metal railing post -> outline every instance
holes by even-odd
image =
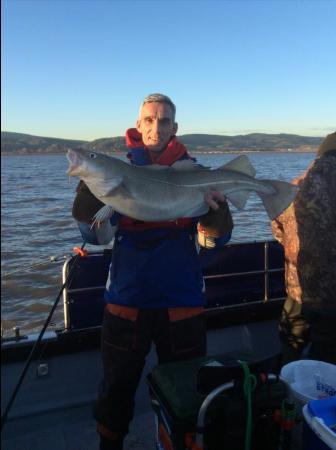
[[[264,246],[264,294],[264,303],[268,302],[269,300],[269,243],[265,241]]]

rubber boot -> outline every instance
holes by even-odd
[[[99,450],[123,450],[123,445],[124,437],[126,436],[122,435],[118,436],[117,438],[112,440],[100,435],[100,445]]]

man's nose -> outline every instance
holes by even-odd
[[[158,135],[160,134],[162,126],[161,127],[160,121],[156,120],[153,121],[152,132]]]

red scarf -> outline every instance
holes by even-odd
[[[176,137],[172,137],[167,146],[163,152],[158,152],[152,151],[145,147],[142,140],[142,136],[135,128],[131,128],[126,131],[126,143],[127,147],[132,148],[143,148],[149,157],[149,159],[153,164],[166,165],[171,165],[175,162],[183,157],[187,157],[190,158],[184,145],[178,141]]]
[[[142,136],[135,128],[127,129],[126,136],[126,145],[130,148],[134,149],[136,148],[143,149],[148,156],[149,160],[153,163],[161,165],[171,165],[175,162],[183,157],[186,158],[191,158],[188,154],[185,146],[179,142],[176,137],[172,138],[163,152],[158,155],[155,151],[151,151],[145,147],[142,140]],[[120,228],[127,230],[144,230],[163,227],[166,228],[188,228],[192,226],[193,220],[189,218],[182,218],[175,221],[151,222],[143,222],[124,216],[120,219]]]

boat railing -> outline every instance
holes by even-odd
[[[205,284],[206,306],[207,312],[211,315],[219,311],[233,311],[241,308],[252,310],[266,305],[282,302],[285,296],[284,275],[284,259],[282,246],[275,241],[266,241],[231,244],[220,250],[215,259],[203,272]],[[76,260],[76,268],[74,277],[63,293],[65,330],[71,330],[94,327],[101,324],[104,306],[105,305],[103,297],[111,256],[111,249],[103,252],[91,253],[86,257]],[[65,280],[74,261],[74,257],[67,259],[63,267],[63,281]]]
[[[284,274],[284,267],[274,268],[269,267],[269,241],[264,242],[264,268],[261,270],[244,271],[238,272],[234,272],[210,275],[204,276],[205,280],[216,279],[218,280],[228,278],[244,277],[252,275],[264,274],[264,294],[263,301],[265,302],[273,300],[282,300],[283,296],[278,298],[274,298],[270,299],[269,274],[274,273],[279,273]],[[261,300],[257,301],[260,302]]]

